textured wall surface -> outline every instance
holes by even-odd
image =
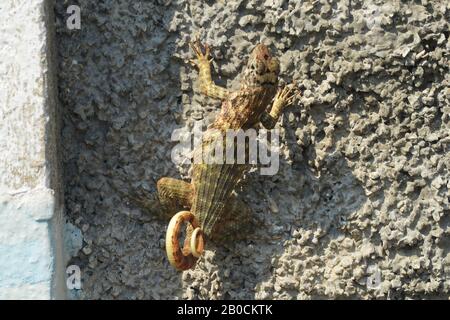
[[[63,298],[65,294],[63,273],[64,267],[62,245],[62,203],[60,182],[58,176],[57,138],[59,130],[57,126],[56,95],[52,62],[56,59],[51,49],[53,38],[53,11],[50,1],[38,0],[9,1],[0,2],[0,177],[0,299],[38,299]]]
[[[82,229],[84,247],[71,263],[80,265],[84,288],[78,293],[81,298],[189,298],[250,298],[300,299],[317,298],[450,298],[449,131],[450,110],[449,33],[450,6],[447,1],[294,1],[278,0],[184,1],[78,0],[82,16],[81,31],[70,31],[65,28],[67,2],[57,2],[59,62],[59,91],[64,110],[63,145],[67,212],[72,223]],[[175,128],[191,128],[194,120],[211,121],[220,107],[217,102],[201,96],[195,91],[197,71],[184,62],[192,56],[187,41],[196,34],[214,46],[214,76],[219,84],[231,87],[239,84],[239,74],[252,47],[260,41],[268,44],[281,59],[282,78],[287,81],[297,80],[304,92],[299,104],[287,109],[278,125],[282,134],[280,171],[273,177],[250,174],[245,198],[261,222],[250,239],[219,246],[211,244],[194,270],[180,273],[170,267],[165,257],[164,240],[167,221],[161,221],[125,199],[121,194],[138,190],[155,191],[155,183],[162,176],[187,178],[188,170],[171,163],[171,134]]]

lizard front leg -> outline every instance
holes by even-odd
[[[285,107],[291,105],[297,97],[298,97],[299,93],[293,85],[289,85],[279,89],[274,99],[270,112],[265,111],[260,117],[260,121],[266,129],[273,129],[279,118],[282,112]]]
[[[228,96],[229,92],[228,90],[222,87],[218,86],[212,81],[211,72],[211,68],[210,63],[212,59],[210,59],[210,47],[206,44],[202,45],[199,39],[197,39],[189,44],[194,52],[195,52],[196,56],[196,60],[191,60],[199,69],[199,77],[200,87],[201,93],[207,96],[218,99],[224,99]],[[205,53],[202,52],[204,48]]]

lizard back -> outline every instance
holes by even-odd
[[[198,218],[204,233],[209,236],[222,216],[232,192],[245,172],[249,170],[250,166],[248,163],[242,164],[238,164],[235,157],[234,163],[225,163],[221,164],[207,163],[193,164],[193,170],[192,183],[194,187],[194,194],[191,212]],[[234,148],[236,157],[236,146],[226,146],[225,141],[226,131],[252,128],[258,123],[259,117],[273,98],[276,90],[275,86],[264,85],[264,86],[248,88],[244,89],[232,94],[229,99],[225,100],[222,105],[222,109],[217,118],[205,133],[200,148],[193,152],[201,152],[207,150],[215,150],[216,145],[221,143],[223,151],[228,147]],[[248,143],[245,148],[248,155]]]

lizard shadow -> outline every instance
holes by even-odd
[[[294,111],[292,122],[283,117],[283,126],[285,130],[285,152],[281,154],[278,173],[272,176],[250,175],[248,183],[245,188],[246,199],[260,223],[250,223],[243,231],[247,239],[210,246],[215,252],[213,263],[217,264],[219,276],[222,280],[221,299],[235,299],[296,298],[299,290],[288,283],[285,288],[274,288],[274,282],[278,282],[278,277],[292,277],[297,271],[293,272],[296,263],[314,257],[321,257],[331,240],[352,231],[347,229],[347,220],[351,219],[351,215],[359,210],[367,199],[363,189],[347,163],[345,158],[339,151],[331,150],[319,158],[315,148],[324,137],[319,129],[313,143],[299,145],[295,130],[304,126],[298,113]],[[318,122],[326,116],[316,107],[312,116]],[[311,167],[319,159],[319,176],[314,173]],[[292,270],[292,274],[277,274],[277,269]],[[285,254],[290,258],[295,257],[297,261],[286,261]]]

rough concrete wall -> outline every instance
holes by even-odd
[[[448,298],[450,285],[449,148],[450,87],[449,66],[449,27],[450,9],[448,1],[296,1],[275,0],[223,1],[81,1],[82,23],[81,31],[69,31],[64,27],[66,4],[61,1],[57,5],[59,52],[60,96],[65,107],[63,135],[67,210],[72,222],[83,230],[84,248],[72,262],[81,265],[83,280],[82,298],[225,298],[265,298],[288,299],[319,298]],[[303,90],[301,103],[287,110],[279,124],[282,131],[282,158],[278,174],[272,177],[250,175],[246,199],[261,222],[253,238],[224,246],[210,246],[194,270],[181,273],[168,266],[164,250],[165,223],[150,216],[138,206],[127,203],[120,193],[143,189],[154,192],[156,180],[163,176],[187,178],[187,169],[175,166],[170,159],[172,130],[181,127],[191,128],[194,120],[210,122],[219,109],[218,103],[200,96],[192,88],[198,72],[182,61],[193,56],[186,42],[197,33],[213,46],[217,83],[231,87],[239,84],[238,75],[252,47],[260,40],[271,45],[281,60],[282,77],[287,81],[298,80]]]
[[[64,276],[62,257],[62,203],[57,150],[58,135],[54,73],[52,63],[55,57],[52,52],[53,7],[51,1],[23,1],[2,1],[0,5],[0,33],[1,37],[0,56],[0,242],[0,299],[38,299],[61,298],[65,297]]]

